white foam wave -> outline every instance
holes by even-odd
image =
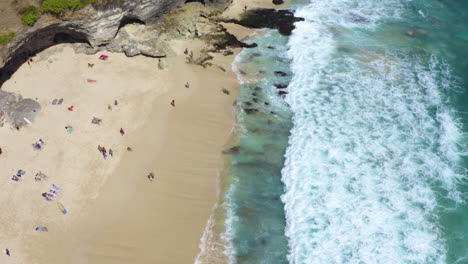
[[[337,52],[337,25],[341,40],[357,23],[340,16],[336,9],[365,15],[370,22],[361,27],[375,26],[383,17],[395,14],[403,1],[388,1],[318,0],[298,12],[306,21],[298,23],[289,43],[293,75],[287,99],[294,114],[294,127],[291,132],[285,166],[282,172],[286,189],[283,198],[287,219],[286,235],[289,239],[290,250],[289,263],[345,263],[349,264],[410,263],[445,263],[445,244],[437,223],[437,197],[433,187],[444,188],[453,199],[461,199],[455,187],[460,176],[454,169],[461,154],[459,144],[463,136],[453,110],[448,107],[441,92],[456,85],[447,66],[436,59],[387,52],[382,54],[368,50],[344,56]]]

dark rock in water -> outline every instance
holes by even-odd
[[[241,70],[239,70],[239,73],[242,75],[246,75],[247,73]]]
[[[255,87],[254,90],[256,91],[260,91],[262,89],[259,87]]]
[[[268,49],[275,49],[275,47],[271,46],[267,46]]]
[[[260,70],[259,69],[258,74],[264,74],[265,72],[266,71]]]
[[[253,98],[252,101],[254,101],[256,104],[258,101],[258,99],[257,98]]]
[[[278,95],[282,96],[288,94],[288,93],[284,91],[280,91],[279,90]]]
[[[214,48],[214,51],[219,51],[224,50],[228,47],[237,48],[235,47],[246,48],[254,48],[258,46],[256,43],[248,44],[239,40],[232,34],[228,32],[225,28],[221,28],[221,29],[218,35],[209,37],[209,39],[212,44]]]
[[[279,89],[283,89],[288,87],[288,85],[284,84],[274,84],[275,87]]]
[[[276,5],[280,5],[284,3],[284,1],[282,0],[273,0],[272,3]]]
[[[252,93],[252,96],[257,96],[257,94],[256,93]]]
[[[244,102],[244,105],[246,106],[250,106],[253,104],[250,102]]]
[[[255,53],[251,54],[251,57],[257,57],[261,56],[261,53]]]
[[[275,75],[283,77],[287,76],[288,74],[284,72],[280,71],[275,71],[275,73],[274,71]]]
[[[271,105],[267,102],[264,102],[264,104],[268,106],[269,105]]]
[[[273,111],[270,111],[271,114],[277,114]]]
[[[350,15],[351,15],[350,19],[354,22],[357,23],[366,24],[371,23],[369,22],[371,21],[366,18],[362,16],[355,14],[351,13]]]
[[[245,114],[255,114],[259,112],[259,110],[257,109],[245,109],[243,110],[247,113]]]
[[[231,23],[235,23],[249,28],[268,28],[277,29],[280,34],[288,36],[291,35],[293,29],[295,28],[294,23],[299,21],[303,21],[303,18],[294,17],[294,14],[292,10],[286,10],[264,9],[253,9],[247,11],[242,14],[240,20],[231,19],[223,20],[223,22]]]
[[[224,150],[221,152],[224,154],[238,154],[240,152],[240,148],[239,146],[235,146],[230,148],[226,150]]]

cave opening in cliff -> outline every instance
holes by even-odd
[[[186,0],[185,3],[186,4],[192,2],[198,2],[204,5],[205,5],[205,1],[203,0]]]
[[[18,49],[13,53],[8,61],[0,71],[0,88],[27,60],[28,58],[33,57],[37,54],[50,47],[58,44],[67,43],[84,43],[90,46],[86,34],[62,27],[51,26],[40,30],[39,30],[27,37]]]
[[[119,29],[129,24],[140,24],[145,25],[146,23],[139,19],[135,17],[129,16],[124,16],[121,21],[119,27]]]

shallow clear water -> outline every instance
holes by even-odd
[[[230,156],[230,180],[224,194],[225,225],[230,263],[468,263],[468,219],[466,174],[468,150],[466,140],[468,125],[468,2],[441,0],[315,0],[310,3],[299,2],[296,15],[307,19],[296,24],[297,28],[288,40],[271,31],[251,41],[260,44],[257,49],[245,49],[239,56],[235,65],[243,82],[238,100],[237,114],[242,128],[237,141],[240,151]],[[287,94],[283,100],[274,84],[289,84]],[[277,77],[273,71],[285,71],[289,76]],[[244,109],[259,109],[258,113],[247,115]]]
[[[282,97],[278,93],[281,89],[276,88],[274,84],[288,84],[290,76],[276,76],[274,71],[283,71],[289,75],[289,60],[286,56],[286,46],[287,38],[281,36],[274,31],[265,30],[263,36],[249,40],[258,44],[258,48],[250,49],[244,49],[235,62],[240,80],[242,84],[237,101],[236,114],[241,126],[236,144],[239,148],[239,153],[230,155],[230,167],[229,172],[231,180],[227,188],[225,196],[226,220],[227,235],[231,241],[230,258],[231,263],[287,263],[287,241],[284,233],[285,219],[283,207],[280,196],[283,192],[283,186],[281,180],[281,173],[288,136],[291,128],[290,112]],[[257,113],[248,114],[249,109],[255,109]]]

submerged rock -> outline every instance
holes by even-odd
[[[224,150],[221,152],[224,154],[238,154],[240,152],[240,148],[239,146],[235,146],[230,148],[226,150]]]
[[[283,89],[288,87],[288,85],[286,84],[274,84],[275,87],[279,89]]]
[[[280,71],[275,71],[274,73],[275,75],[283,77],[288,76],[288,74],[284,72]]]
[[[251,114],[255,114],[259,112],[259,110],[257,109],[244,109],[245,113],[250,115]]]
[[[284,3],[284,1],[282,0],[273,0],[272,3],[276,5],[280,5]]]

